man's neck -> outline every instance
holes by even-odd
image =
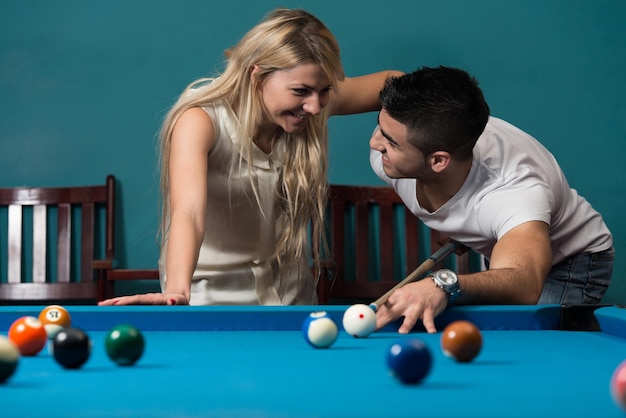
[[[471,168],[472,160],[450,164],[443,172],[435,174],[427,179],[416,179],[416,194],[418,202],[422,208],[432,213],[436,211],[452,198],[460,189],[466,180]]]

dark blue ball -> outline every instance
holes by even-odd
[[[428,374],[432,365],[432,356],[430,350],[423,341],[415,338],[405,338],[397,341],[390,346],[387,355],[387,364],[392,374],[404,384],[416,384],[423,380]]]

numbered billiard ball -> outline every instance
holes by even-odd
[[[470,362],[478,355],[481,350],[483,341],[481,332],[476,325],[469,321],[463,320],[459,320],[451,323],[444,328],[441,338],[441,347],[444,354],[449,357],[454,359],[459,362]]]
[[[9,330],[8,337],[18,348],[22,356],[33,356],[37,354],[45,347],[47,340],[47,334],[43,325],[37,318],[30,316],[25,316],[19,318],[13,322]]]
[[[612,375],[610,381],[610,391],[611,397],[616,406],[618,406],[621,410],[626,412],[626,361],[624,361],[617,366]]]
[[[302,328],[304,338],[310,345],[316,348],[328,348],[335,342],[338,336],[338,327],[334,320],[324,311],[314,312],[307,316],[303,323]]]
[[[342,322],[344,330],[349,334],[355,337],[368,337],[376,328],[376,314],[372,308],[364,304],[356,304],[349,307],[344,313]]]
[[[40,313],[38,319],[43,324],[48,336],[48,339],[52,340],[57,333],[63,329],[71,327],[71,317],[68,311],[63,306],[57,305],[51,305],[44,308]]]
[[[141,332],[134,326],[127,324],[121,324],[112,328],[108,333],[105,339],[105,347],[107,355],[112,361],[121,366],[130,366],[140,359],[144,351],[145,345],[145,341]]]
[[[51,348],[52,354],[57,363],[63,367],[69,369],[77,369],[82,367],[90,357],[92,346],[92,342],[88,335],[82,330],[78,328],[66,328],[58,332],[53,339]]]
[[[0,334],[0,383],[4,382],[10,377],[11,377],[17,368],[20,358],[20,352],[17,346],[8,338]]]
[[[432,356],[430,350],[422,340],[415,338],[405,338],[397,341],[391,345],[387,353],[387,365],[392,375],[404,384],[416,384],[421,382],[428,374],[432,366]]]

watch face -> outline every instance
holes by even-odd
[[[437,276],[441,281],[447,285],[452,285],[456,283],[457,282],[457,278],[455,273],[451,271],[447,271],[443,270],[444,271],[439,271]]]

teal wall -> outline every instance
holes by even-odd
[[[268,11],[277,6],[303,7],[321,17],[340,40],[346,72],[353,75],[391,68],[409,71],[423,65],[447,65],[465,68],[479,79],[494,115],[506,119],[534,135],[555,153],[572,185],[602,213],[613,232],[618,256],[613,284],[606,301],[626,303],[626,257],[621,256],[626,246],[625,188],[623,155],[626,150],[626,0],[352,0],[348,1],[310,0],[293,1],[127,0],[94,1],[82,0],[1,0],[0,5],[0,186],[88,184],[103,182],[109,172],[119,178],[118,251],[122,267],[154,267],[158,254],[155,238],[158,213],[158,187],[154,141],[163,114],[186,84],[198,77],[212,75],[221,68],[223,50],[235,42]],[[378,184],[368,165],[368,139],[377,117],[374,113],[331,120],[331,182],[352,184]]]

